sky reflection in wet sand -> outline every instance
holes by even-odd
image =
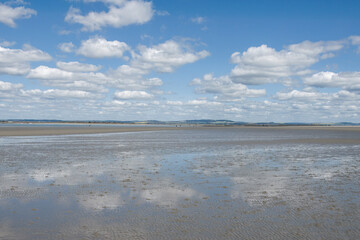
[[[359,171],[360,137],[357,132],[322,130],[315,131],[271,129],[203,129],[171,131],[39,137],[6,137],[0,139],[0,239],[165,239],[169,238],[194,239],[198,238],[215,239],[259,238],[266,239],[355,239],[360,237],[360,202]],[[307,139],[319,139],[315,142],[307,143]]]

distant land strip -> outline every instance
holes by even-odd
[[[186,122],[157,123],[135,122],[118,123],[120,122],[107,122],[75,121],[46,121],[34,120],[32,121],[0,121],[0,137],[11,136],[34,136],[57,135],[90,134],[110,133],[131,132],[153,131],[174,130],[187,130],[233,128],[257,128],[280,129],[287,130],[291,129],[295,130],[316,129],[350,131],[356,131],[360,133],[360,125],[340,125],[318,124],[266,124],[262,123],[254,124],[224,124],[204,123],[198,124]]]
[[[360,123],[345,122],[329,123],[315,123],[293,122],[277,123],[279,122],[259,122],[255,123],[238,121],[226,120],[220,120],[206,119],[194,120],[172,121],[147,120],[141,121],[134,120],[134,121],[103,120],[63,120],[29,119],[7,119],[5,120],[0,120],[0,124],[119,124],[142,125],[172,125],[176,126],[185,125],[194,125],[211,126],[215,125],[226,126],[360,126]]]

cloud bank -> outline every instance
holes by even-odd
[[[154,12],[151,2],[139,0],[110,1],[102,0],[98,2],[103,2],[107,4],[108,11],[96,12],[91,11],[86,15],[82,15],[80,9],[75,8],[71,7],[66,15],[65,20],[70,23],[77,23],[83,25],[82,31],[92,31],[100,30],[104,27],[110,26],[111,27],[118,28],[134,24],[143,24],[151,20],[153,16]],[[83,0],[86,2],[97,2],[95,1]]]

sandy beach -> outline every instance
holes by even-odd
[[[174,127],[170,126],[131,126],[115,125],[109,126],[94,124],[89,125],[81,124],[77,125],[59,124],[57,126],[44,124],[44,125],[39,124],[35,126],[23,124],[22,126],[0,125],[0,137],[9,136],[35,136],[58,135],[88,134],[108,133],[127,132],[153,131],[172,130],[181,130],[212,129],[220,129],[239,128],[254,129],[275,130],[273,129],[282,130],[316,130],[347,131],[360,132],[360,126],[202,126],[200,125],[195,127],[191,126]]]
[[[155,131],[166,130],[174,130],[179,128],[173,127],[126,127],[120,126],[118,127],[114,126],[114,127],[91,125],[85,126],[87,125],[75,126],[65,126],[65,125],[53,127],[54,126],[32,126],[26,125],[24,126],[0,126],[0,136],[34,136],[57,135],[87,134],[107,133],[126,132],[152,131],[157,130]]]

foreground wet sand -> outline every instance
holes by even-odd
[[[0,138],[0,239],[243,239],[360,239],[360,137],[358,128],[340,128],[217,128],[204,128],[153,131],[74,135],[40,136],[9,136]]]

